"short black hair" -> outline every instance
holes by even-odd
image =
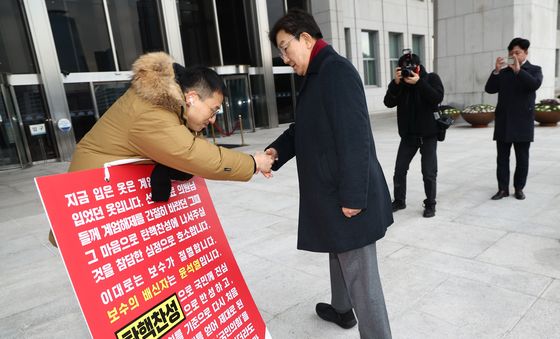
[[[298,39],[301,34],[305,32],[314,38],[319,39],[323,38],[321,31],[312,15],[305,11],[297,8],[289,10],[287,14],[280,18],[274,25],[269,34],[269,39],[274,46],[278,48],[276,41],[276,37],[279,31],[284,30],[286,33],[294,35]]]
[[[398,61],[398,65],[399,67],[403,67],[409,65],[413,65],[417,66],[421,65],[421,61],[418,55],[414,54],[405,54],[400,57]]]
[[[512,39],[507,48],[508,50],[509,51],[510,51],[516,46],[525,51],[527,51],[530,45],[530,41],[526,39],[518,37],[517,37],[513,39]]]
[[[225,96],[226,94],[226,87],[222,78],[216,71],[204,66],[195,66],[186,68],[177,63],[173,63],[173,67],[175,74],[175,79],[183,92],[194,90],[203,98],[209,98],[213,93],[217,92]]]

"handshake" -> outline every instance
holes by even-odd
[[[267,178],[271,178],[272,176],[271,168],[275,161],[278,160],[278,155],[277,151],[273,148],[269,148],[264,152],[257,152],[253,155],[256,165],[256,170],[255,174],[260,172]]]

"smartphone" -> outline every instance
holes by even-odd
[[[515,64],[515,60],[514,57],[510,56],[508,56],[507,59],[507,63],[508,65],[512,65]]]

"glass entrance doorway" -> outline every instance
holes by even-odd
[[[29,150],[31,161],[36,162],[54,160],[58,157],[51,116],[48,110],[41,85],[20,85],[12,87],[15,94],[15,101],[23,126],[23,131],[27,148]]]
[[[22,167],[28,164],[28,159],[23,142],[20,120],[17,115],[10,91],[6,80],[7,78],[5,74],[0,73],[0,170]]]
[[[244,74],[240,75],[232,75],[224,76],[225,82],[230,94],[225,99],[226,103],[225,126],[231,131],[243,129],[245,131],[249,130],[254,132],[254,122],[252,105],[251,100],[251,94],[249,89],[248,76]]]

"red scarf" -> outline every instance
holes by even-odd
[[[315,56],[319,53],[319,51],[329,45],[322,39],[318,39],[315,44],[313,48],[311,53],[309,62],[311,62]]]

